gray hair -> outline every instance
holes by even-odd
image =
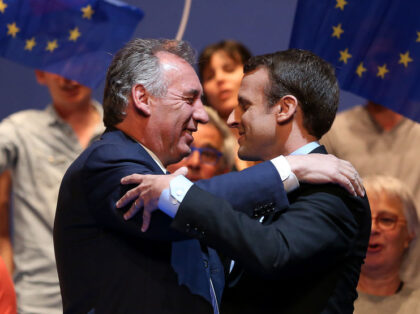
[[[132,86],[140,84],[152,95],[161,97],[166,95],[167,89],[167,82],[163,78],[159,58],[155,55],[159,52],[166,52],[171,53],[183,59],[187,62],[192,65],[195,59],[195,52],[188,43],[181,41],[165,39],[134,39],[128,43],[116,53],[107,72],[103,101],[104,115],[104,123],[106,127],[113,126],[124,120],[125,112]]]
[[[418,233],[419,223],[417,212],[413,197],[407,186],[401,181],[394,177],[388,176],[383,176],[377,175],[375,176],[369,176],[363,179],[364,186],[371,190],[373,193],[377,193],[378,195],[385,194],[389,197],[400,200],[402,204],[402,210],[405,218],[407,222],[407,228],[410,234],[417,236]]]
[[[221,119],[217,112],[211,107],[205,106],[205,109],[209,117],[209,121],[208,124],[214,125],[222,137],[223,141],[222,151],[223,155],[222,159],[226,167],[230,169],[234,166],[235,160],[235,139],[227,125],[225,121]]]

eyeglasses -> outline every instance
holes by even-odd
[[[375,217],[372,216],[372,221],[374,221],[379,228],[383,231],[389,231],[395,229],[399,221],[400,222],[404,223],[407,221],[403,218],[402,218],[395,214],[382,212],[383,213],[380,213]]]
[[[223,155],[221,152],[213,148],[209,147],[198,148],[196,147],[191,146],[191,152],[189,156],[187,158],[191,157],[195,150],[199,152],[200,159],[200,163],[202,163],[212,165],[216,165],[219,160]]]

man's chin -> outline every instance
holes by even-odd
[[[248,161],[260,161],[261,159],[260,157],[256,156],[256,154],[252,152],[247,151],[247,150],[242,147],[240,147],[238,151],[238,156],[241,160]]]
[[[191,152],[191,150],[189,146],[187,146],[180,149],[175,153],[171,154],[174,156],[172,156],[170,164],[175,164],[179,162],[185,157],[189,156]]]

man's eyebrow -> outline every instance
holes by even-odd
[[[184,92],[184,96],[191,97],[191,96],[196,97],[200,96],[201,95],[201,91],[197,89],[191,89],[189,90],[188,90]]]
[[[239,105],[245,105],[250,104],[250,101],[243,97],[239,96],[238,97],[238,101]]]

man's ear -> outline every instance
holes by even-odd
[[[276,106],[276,110],[277,122],[279,123],[283,123],[288,121],[293,118],[293,117],[297,110],[298,102],[297,98],[295,96],[291,95],[285,95],[279,100],[275,106]]]
[[[36,69],[35,71],[35,75],[37,82],[41,85],[45,85],[45,72],[41,70]]]
[[[150,116],[151,112],[149,102],[149,95],[144,87],[140,84],[137,84],[132,87],[131,91],[131,95],[133,100],[133,106],[142,114],[146,116]]]

